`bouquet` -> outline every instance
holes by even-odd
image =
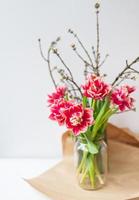
[[[80,186],[85,189],[96,189],[104,185],[106,179],[107,169],[107,144],[105,138],[105,131],[109,118],[114,114],[132,110],[136,110],[134,105],[135,99],[131,96],[136,87],[121,83],[127,79],[135,80],[136,79],[135,75],[139,73],[134,67],[134,64],[139,62],[139,56],[131,62],[126,61],[126,64],[122,71],[118,74],[112,83],[105,82],[105,74],[101,74],[100,68],[107,59],[108,55],[101,61],[100,57],[99,46],[100,39],[99,30],[99,12],[100,4],[96,3],[95,5],[96,13],[96,26],[97,38],[96,36],[97,43],[96,48],[92,46],[92,55],[90,55],[76,33],[70,29],[67,31],[76,39],[86,56],[85,58],[80,54],[75,43],[70,46],[80,60],[83,62],[85,67],[83,72],[85,78],[79,86],[75,80],[73,74],[59,52],[56,44],[60,41],[60,37],[53,41],[49,47],[47,57],[45,57],[43,53],[40,38],[39,41],[40,51],[43,58],[47,63],[50,74],[55,87],[55,91],[52,94],[48,95],[48,100],[50,111],[50,119],[57,122],[61,126],[65,125],[67,129],[71,130],[71,134],[73,137],[75,142],[76,168],[76,173]],[[52,67],[50,58],[52,54],[57,56],[64,68]],[[57,84],[53,74],[56,70],[60,76],[60,84]]]

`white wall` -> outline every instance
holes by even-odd
[[[44,157],[57,156],[61,155],[60,137],[65,128],[59,128],[57,124],[48,120],[48,110],[46,100],[46,96],[52,89],[52,85],[46,65],[40,57],[37,40],[40,36],[43,41],[43,48],[47,49],[49,43],[59,35],[63,38],[61,47],[64,52],[65,58],[72,65],[71,69],[76,73],[81,65],[78,60],[68,48],[71,41],[69,36],[66,32],[67,28],[72,28],[77,32],[88,47],[95,43],[95,17],[93,7],[95,1],[89,0],[29,0],[0,0],[0,157]],[[139,55],[139,0],[102,0],[101,23],[101,48],[102,54],[109,53],[110,57],[103,68],[109,75],[109,81],[113,79],[125,63],[125,59],[129,58],[129,61]],[[132,129],[136,132],[139,132],[138,116],[139,110],[139,91],[136,95],[137,102],[136,105],[137,109],[137,113],[128,113],[116,116],[112,118],[112,122],[120,126],[126,126]],[[139,86],[139,80],[135,83]],[[80,78],[76,76],[79,81]]]

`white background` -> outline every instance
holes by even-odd
[[[79,35],[82,40],[89,49],[95,42],[96,31],[95,26],[95,16],[93,6],[95,1],[89,0],[11,0],[0,0],[0,157],[56,157],[61,155],[61,135],[65,128],[61,128],[56,124],[48,119],[49,112],[46,101],[47,94],[52,91],[52,84],[48,72],[47,66],[40,56],[37,39],[42,37],[43,47],[44,51],[47,50],[49,43],[58,36],[62,36],[62,40],[60,46],[65,58],[71,67],[71,69],[75,74],[76,79],[81,82],[80,73],[77,73],[79,68],[83,67],[82,63],[73,54],[69,47],[72,41],[71,37],[67,32],[68,27],[74,29]],[[109,76],[108,81],[111,82],[116,75],[125,65],[125,59],[132,60],[139,55],[139,0],[102,0],[101,11],[101,47],[102,57],[106,53],[111,54],[103,69]],[[138,116],[139,110],[139,89],[135,96],[136,98],[137,113],[132,112],[112,117],[111,121],[117,125],[123,127],[127,126],[137,133],[139,132]],[[139,86],[139,81],[137,80],[136,85]]]

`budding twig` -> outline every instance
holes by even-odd
[[[91,64],[84,59],[83,56],[81,56],[77,50],[76,46],[74,45],[72,45],[72,48],[75,53],[80,59],[81,60],[84,62],[85,66],[91,66]]]
[[[41,39],[38,39],[39,45],[40,53],[44,61],[47,62],[48,66],[49,73],[55,88],[57,87],[57,85],[53,76],[51,68],[50,59],[50,55],[52,46],[52,42],[48,50],[47,57],[48,58],[45,57],[43,52],[42,49],[41,43]]]
[[[99,77],[99,62],[100,58],[99,47],[100,38],[99,33],[99,7],[100,7],[99,3],[97,3],[95,4],[96,12],[96,23],[97,37],[97,41],[96,56],[96,61],[95,59],[96,63],[96,73]]]
[[[66,77],[66,80],[69,80],[78,90],[82,98],[83,95],[81,89],[76,82],[68,77]]]
[[[73,78],[73,77],[72,73],[70,69],[64,61],[60,54],[59,54],[57,49],[53,49],[53,53],[58,57],[61,62],[62,63],[69,73],[71,77],[72,80]]]
[[[109,56],[107,53],[103,61],[99,64],[99,68],[104,64]]]
[[[94,70],[94,66],[93,61],[87,50],[84,45],[79,38],[78,35],[73,32],[73,30],[69,29],[68,32],[72,34],[76,39],[84,51],[88,58],[90,63],[90,65]]]
[[[137,73],[139,73],[139,71],[136,70],[130,67],[139,62],[139,57],[138,57],[129,64],[128,63],[127,59],[126,61],[126,65],[124,69],[123,69],[121,73],[118,74],[118,75],[113,82],[112,85],[113,86],[116,84],[117,86],[116,82],[117,83],[121,77],[124,77],[122,76],[126,73],[124,72],[128,72],[126,71],[130,69]],[[126,77],[125,78],[126,80]]]

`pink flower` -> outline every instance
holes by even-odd
[[[59,100],[55,105],[54,103],[52,107],[51,105],[51,114],[49,116],[50,119],[56,121],[57,121],[60,126],[63,125],[64,125],[66,117],[64,113],[65,110],[70,108],[73,104],[73,101],[67,101],[63,99]]]
[[[104,97],[108,95],[111,89],[111,86],[105,83],[101,80],[101,77],[99,77],[93,74],[92,74],[88,76],[88,79],[85,85],[82,86],[83,90],[84,90],[83,95],[84,93],[84,96],[92,98],[97,100],[101,100],[105,98]]]
[[[131,97],[129,95],[133,92],[135,91],[135,87],[131,87],[127,85],[124,85],[126,86],[122,86],[120,89],[116,89],[112,94],[111,97],[112,103],[117,105],[120,110],[123,111],[127,109],[125,108],[131,109],[135,106],[134,105],[135,100]]]
[[[66,117],[65,123],[66,123],[67,128],[71,129],[72,130],[74,135],[76,136],[80,134],[82,131],[82,133],[86,131],[87,131],[88,127],[88,126],[92,125],[94,121],[93,116],[93,110],[88,108],[82,108],[84,107],[80,104],[75,104],[77,105],[74,105],[65,110],[64,113]]]
[[[64,98],[67,88],[64,86],[60,86],[56,88],[56,92],[54,92],[50,95],[48,95],[48,99],[49,97],[48,101],[50,107],[51,106],[61,99]]]
[[[129,94],[135,91],[137,89],[133,86],[131,86],[131,87],[127,85],[126,85],[122,87],[126,89],[124,90],[127,90],[128,94]]]

